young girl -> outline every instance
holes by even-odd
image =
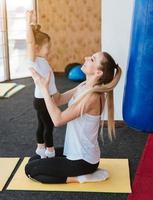
[[[55,83],[54,75],[52,69],[49,64],[47,60],[49,51],[50,50],[51,40],[49,35],[45,33],[40,30],[41,29],[40,25],[36,25],[36,20],[35,13],[32,11],[28,11],[27,14],[27,50],[29,62],[29,67],[34,67],[35,70],[44,77],[46,77],[50,72],[52,77],[49,83],[48,87],[49,95],[53,95],[53,94],[57,93],[57,89]],[[53,145],[53,123],[47,110],[42,93],[37,84],[35,84],[34,101],[34,108],[36,109],[38,121],[38,126],[36,134],[37,138],[37,145],[36,154],[40,155],[41,157],[42,158],[55,156],[55,151]]]
[[[26,175],[31,178],[44,183],[58,183],[81,182],[87,182],[104,180],[109,177],[107,170],[97,169],[100,161],[100,150],[98,142],[98,136],[101,120],[100,120],[103,110],[105,102],[105,96],[107,97],[108,113],[108,128],[109,138],[112,139],[115,134],[114,115],[113,92],[114,87],[117,85],[121,75],[121,70],[120,68],[109,54],[105,52],[99,52],[86,59],[82,69],[86,76],[86,82],[80,86],[73,96],[69,101],[68,108],[62,112],[50,97],[48,90],[48,85],[51,77],[51,73],[47,78],[44,78],[31,68],[32,76],[36,84],[38,84],[42,92],[47,108],[55,126],[60,126],[67,123],[67,126],[65,140],[64,149],[55,148],[55,158],[41,159],[37,156],[31,158],[25,168]]]
[[[49,81],[48,88],[49,95],[53,97],[54,101],[57,105],[62,105],[69,100],[77,88],[77,87],[63,94],[58,93],[55,83],[55,80],[53,72],[47,60],[51,44],[51,39],[49,35],[45,33],[40,30],[41,29],[40,25],[36,25],[36,16],[34,11],[28,11],[27,14],[27,49],[28,63],[29,67],[34,67],[34,68],[38,73],[44,77],[46,77],[50,72],[51,74],[51,80]],[[40,158],[53,157],[55,156],[55,152],[53,144],[53,123],[47,110],[44,100],[43,95],[40,89],[37,84],[35,84],[34,101],[34,108],[36,109],[38,121],[38,126],[36,134],[37,138],[37,145],[36,154],[40,155],[42,157]]]

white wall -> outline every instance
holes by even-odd
[[[129,47],[131,28],[131,24],[133,13],[134,4],[134,0],[100,0],[102,1],[101,5],[102,5],[102,14],[101,37],[102,39],[101,43],[102,47],[102,51],[106,51],[112,55],[112,56],[115,60],[121,67],[123,72],[122,77],[119,83],[114,92],[115,108],[115,120],[122,120],[122,104],[123,96],[124,84],[127,66],[128,55],[129,51]]]

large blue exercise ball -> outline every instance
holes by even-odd
[[[133,25],[131,37],[131,43],[130,47],[129,60],[127,72],[127,76],[125,86],[123,102],[123,117],[128,126],[144,132],[150,133],[153,132],[153,0],[135,0],[135,4],[133,18]]]
[[[76,66],[72,68],[69,72],[68,76],[69,80],[76,81],[83,81],[87,78],[86,77],[84,73],[83,71],[82,73],[81,66],[82,65],[76,65]]]

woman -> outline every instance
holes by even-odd
[[[117,85],[121,75],[121,70],[112,57],[107,52],[98,52],[87,58],[85,58],[85,62],[81,69],[86,75],[86,80],[77,90],[72,96],[69,96],[68,103],[68,108],[62,112],[56,105],[55,101],[50,96],[48,90],[48,84],[50,80],[50,75],[45,79],[38,74],[34,69],[31,69],[33,79],[40,88],[42,93],[49,113],[55,126],[61,126],[67,123],[67,126],[65,140],[64,149],[59,149],[55,148],[55,157],[46,159],[40,159],[39,156],[32,157],[27,165],[26,164],[25,171],[26,175],[31,178],[44,183],[58,183],[81,182],[86,182],[104,180],[108,177],[108,172],[105,170],[97,170],[100,159],[100,148],[97,140],[100,126],[101,118],[105,102],[105,97],[107,98],[108,112],[108,131],[109,137],[112,141],[113,134],[115,136],[113,92],[114,87]]]

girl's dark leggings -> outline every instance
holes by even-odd
[[[48,158],[40,159],[40,156],[37,155],[32,157],[29,161],[25,167],[25,172],[27,176],[40,182],[45,183],[66,183],[67,177],[73,177],[85,174],[92,173],[96,170],[99,164],[99,162],[95,164],[93,164],[89,163],[84,160],[80,159],[81,160],[70,160],[63,156],[63,148],[55,148],[55,157],[51,158]]]
[[[45,104],[44,99],[39,99],[35,98],[34,101],[34,106],[36,110],[37,114],[38,121],[38,125],[36,133],[37,143],[45,143],[46,145],[46,147],[52,147],[53,145],[53,129],[54,125],[48,112]]]

